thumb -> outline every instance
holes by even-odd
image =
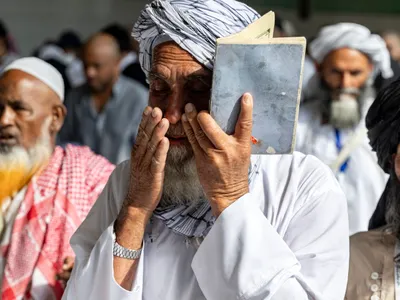
[[[236,122],[235,132],[234,136],[238,139],[244,141],[249,142],[251,138],[252,128],[253,116],[252,118],[253,110],[253,98],[251,94],[247,93],[246,93],[242,96],[241,103],[241,108],[237,123]]]

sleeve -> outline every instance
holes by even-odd
[[[323,300],[330,299],[335,300],[344,298],[348,273],[349,248],[348,234],[347,207],[343,193],[339,190],[331,190],[306,204],[294,215],[284,237],[280,236],[260,209],[251,194],[247,194],[226,209],[217,220],[215,224],[201,245],[192,262],[192,266],[200,287],[207,299],[231,299],[264,300],[294,299],[298,300],[309,299]]]
[[[132,300],[142,300],[143,272],[143,258],[145,249],[143,245],[142,255],[140,259],[136,275],[135,281],[130,292],[124,289],[114,280],[113,257],[113,225],[110,225],[97,242],[88,257],[81,255],[77,255],[72,273],[65,292],[62,299],[67,300],[107,299]]]
[[[75,233],[71,239],[71,245],[76,256],[73,270],[62,300],[78,300],[99,299],[142,300],[143,272],[143,261],[145,246],[143,246],[142,255],[139,263],[135,281],[131,291],[124,290],[114,279],[113,260],[113,224],[121,208],[123,200],[127,190],[129,174],[130,163],[127,161],[118,166],[111,176],[106,186],[84,221]]]

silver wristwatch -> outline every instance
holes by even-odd
[[[113,254],[114,256],[131,260],[135,260],[139,259],[141,255],[142,249],[137,250],[133,250],[125,248],[119,244],[117,243],[115,235],[114,234],[114,239]]]

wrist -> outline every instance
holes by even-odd
[[[249,193],[249,189],[248,186],[245,188],[243,188],[231,193],[227,193],[216,195],[213,196],[209,198],[210,203],[213,214],[216,218],[227,208],[232,204],[248,193]]]
[[[146,228],[151,216],[148,211],[133,207],[125,207],[116,221],[115,226],[115,234],[117,243],[126,248],[131,249],[140,249],[142,246],[144,236]]]

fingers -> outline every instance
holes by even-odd
[[[245,142],[249,142],[249,144],[251,140],[252,126],[253,102],[253,98],[249,93],[245,93],[247,94],[244,94],[241,100],[241,110],[236,124],[234,136],[239,140]]]
[[[68,271],[72,270],[72,269],[74,265],[74,258],[72,257],[68,257],[64,260],[63,269],[64,271]]]
[[[169,148],[169,141],[167,137],[163,137],[159,143],[153,156],[152,155],[151,164],[151,170],[152,174],[161,173],[162,173],[165,167],[165,166],[167,155]]]
[[[152,109],[151,107],[147,107],[144,111],[142,121],[140,125],[136,142],[134,147],[133,152],[135,156],[135,160],[141,160],[145,154],[147,149],[147,145],[151,138],[153,133],[154,129],[161,120],[162,118],[162,113],[160,109],[156,108]]]
[[[183,125],[185,132],[194,150],[196,150],[200,147],[204,151],[210,148],[215,148],[211,142],[206,135],[199,124],[197,118],[197,112],[193,104],[190,103],[185,106],[185,113],[182,117]]]
[[[216,148],[221,150],[225,148],[225,147],[228,142],[229,137],[221,128],[211,116],[208,112],[203,111],[199,113],[197,118],[200,125],[203,131],[211,142],[215,147]]]
[[[163,118],[158,124],[155,128],[153,132],[150,140],[147,145],[147,149],[143,160],[143,164],[147,166],[148,165],[149,165],[157,149],[159,144],[165,136],[166,133],[169,127],[169,123],[167,119]]]
[[[57,274],[56,279],[59,280],[64,281],[65,283],[70,279],[71,273],[70,271],[64,271],[64,272]]]

